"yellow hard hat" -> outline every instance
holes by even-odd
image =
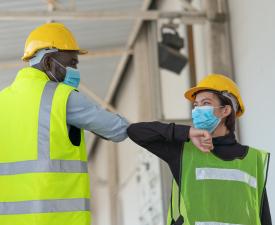
[[[200,81],[197,85],[197,86],[190,89],[186,91],[184,95],[188,100],[193,101],[195,100],[195,95],[198,91],[207,90],[211,90],[221,92],[226,92],[234,96],[238,102],[239,108],[238,106],[238,111],[236,112],[236,116],[239,117],[243,114],[245,110],[243,102],[241,98],[240,92],[238,87],[235,82],[234,82],[229,78],[226,76],[219,74],[210,74]]]
[[[25,44],[24,54],[21,60],[28,61],[38,50],[46,48],[55,48],[59,50],[74,50],[79,51],[79,54],[84,54],[88,52],[85,50],[80,49],[78,45],[76,40],[70,30],[60,23],[47,23],[38,27],[31,32],[28,37]]]

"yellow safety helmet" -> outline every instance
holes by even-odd
[[[221,92],[225,92],[230,94],[234,96],[238,102],[239,108],[238,106],[238,111],[236,112],[236,116],[239,117],[243,114],[245,110],[243,102],[240,93],[239,89],[235,82],[234,82],[229,78],[226,76],[219,74],[210,74],[200,81],[197,85],[197,86],[190,89],[185,92],[184,97],[193,102],[195,99],[195,95],[198,91],[207,90],[211,90]]]
[[[22,60],[27,61],[32,57],[33,57],[36,52],[41,49],[48,48],[55,48],[59,50],[74,50],[79,51],[79,54],[85,54],[88,52],[85,50],[80,49],[78,45],[76,40],[70,30],[60,23],[47,23],[38,27],[31,32],[28,37],[25,44],[24,54],[22,58]]]

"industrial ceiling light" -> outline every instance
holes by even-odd
[[[184,46],[184,39],[178,34],[177,29],[177,25],[171,22],[162,26],[161,31],[162,41],[158,43],[159,57],[159,66],[164,69],[166,69],[173,72],[177,74],[180,74],[183,68],[184,68],[188,61],[187,57],[180,53],[180,48],[181,50]]]

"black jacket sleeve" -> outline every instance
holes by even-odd
[[[180,125],[176,125],[173,123],[167,124],[159,122],[143,122],[131,124],[128,128],[127,131],[129,138],[139,145],[143,147],[163,160],[167,162],[173,174],[176,179],[179,177],[180,159],[181,152],[183,148],[183,143],[189,140],[188,138],[189,134],[190,126]]]

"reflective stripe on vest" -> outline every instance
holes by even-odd
[[[31,201],[13,202],[0,202],[0,210],[1,214],[24,214],[39,213],[60,212],[84,211],[85,211],[89,210],[89,199],[65,199],[59,200],[61,199],[57,200],[35,200]]]
[[[214,222],[196,222],[195,225],[242,225],[240,224],[236,224],[228,223]]]
[[[53,97],[58,84],[49,80],[45,86],[42,94],[39,111],[38,132],[38,160],[32,160],[15,162],[5,163],[0,163],[0,175],[12,175],[28,173],[45,173],[49,172],[66,173],[87,173],[87,163],[79,160],[50,160],[50,121]],[[89,211],[89,199],[85,198],[73,198],[71,199],[62,199],[40,200],[36,200],[12,202],[0,202],[0,215],[15,214],[28,214],[37,213],[58,212]]]
[[[72,173],[87,173],[87,163],[81,161],[71,160],[53,160],[49,161],[45,160],[31,160],[29,161],[16,162],[8,163],[0,163],[0,175],[11,175],[28,173],[47,172],[53,172]]]
[[[257,186],[257,182],[256,178],[252,176],[247,173],[237,169],[228,169],[210,168],[196,168],[196,179],[199,180],[222,180],[233,181],[237,181],[245,183],[254,188],[258,187]]]

